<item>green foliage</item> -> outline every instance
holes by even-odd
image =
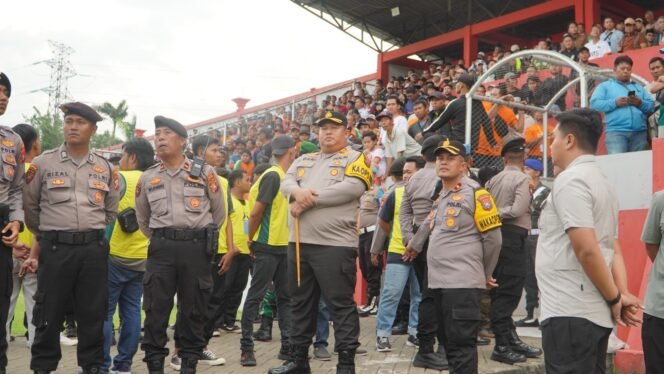
[[[122,131],[124,135],[125,140],[129,140],[135,137],[135,133],[137,122],[136,117],[134,114],[131,121],[127,122],[128,121],[121,121],[118,125]]]
[[[125,119],[128,115],[128,106],[126,100],[122,100],[117,106],[113,106],[110,102],[105,102],[101,105],[94,108],[101,113],[104,114],[110,118],[113,124],[113,126],[111,134],[111,138],[115,139],[116,129],[118,126],[122,128],[123,124],[126,124]],[[134,129],[135,127],[135,120],[134,122]]]
[[[108,147],[113,145],[122,143],[122,140],[115,137],[107,130],[100,134],[98,133],[93,136],[91,140],[91,148],[96,149],[100,149]]]
[[[47,150],[59,147],[64,141],[63,128],[62,120],[56,116],[52,116],[47,113],[41,113],[41,111],[35,107],[33,107],[34,113],[29,117],[25,118],[27,122],[37,129],[40,135],[42,150]]]

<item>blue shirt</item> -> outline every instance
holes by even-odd
[[[611,31],[605,31],[600,34],[600,40],[606,41],[609,45],[613,54],[617,53],[619,47],[622,39],[624,35],[622,31],[615,29]]]
[[[615,79],[611,79],[598,85],[594,91],[590,101],[591,108],[604,113],[606,125],[606,132],[620,132],[645,131],[647,127],[647,116],[653,112],[655,104],[651,96],[641,86],[634,82],[623,83]],[[641,105],[637,107],[630,105],[619,107],[616,104],[616,100],[620,97],[624,97],[628,96],[629,91],[635,91],[635,95],[641,99]]]

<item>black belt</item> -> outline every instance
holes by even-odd
[[[204,229],[197,230],[185,229],[162,228],[158,228],[153,230],[153,236],[159,237],[172,240],[179,241],[186,241],[196,239],[206,239],[206,233]]]
[[[41,237],[47,240],[63,244],[74,245],[81,245],[90,243],[104,238],[105,230],[91,230],[93,231],[79,232],[51,231],[41,232]]]
[[[515,232],[522,235],[527,235],[529,234],[529,230],[522,227],[511,224],[503,224],[502,228],[505,230]]]

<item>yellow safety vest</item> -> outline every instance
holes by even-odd
[[[394,194],[395,198],[394,207],[394,211],[392,223],[391,228],[391,236],[388,248],[388,252],[403,255],[406,249],[403,243],[403,236],[400,225],[400,209],[404,192],[405,190],[405,186],[401,186],[394,189]]]
[[[254,236],[253,241],[263,244],[274,246],[287,246],[289,236],[287,220],[288,216],[288,202],[284,195],[278,192],[271,204],[266,206],[259,227]],[[263,177],[268,173],[274,171],[278,173],[281,181],[286,173],[280,167],[275,165],[266,170],[253,185],[249,194],[249,208],[251,213],[257,200],[260,183]]]
[[[227,218],[228,213],[223,219],[219,234],[218,254],[224,254],[228,252],[228,248],[227,237],[226,233],[228,222]],[[220,191],[224,205],[227,205],[228,199],[229,187],[227,179],[222,177],[218,177],[219,182],[221,187]],[[227,213],[231,207],[226,207],[226,211]]]
[[[233,242],[242,254],[248,254],[250,253],[248,245],[248,223],[250,212],[248,202],[242,202],[231,194],[231,196],[233,207],[233,211],[230,217],[233,228]]]
[[[143,259],[147,258],[148,239],[143,234],[140,230],[132,233],[127,233],[121,230],[119,223],[116,218],[110,240],[110,254],[114,256],[131,259]],[[119,171],[125,182],[125,189],[124,194],[119,202],[118,209],[118,213],[128,208],[136,208],[135,202],[136,188],[140,177],[142,173],[140,170],[133,170],[129,171]]]
[[[29,247],[32,247],[34,237],[32,233],[26,227],[23,232],[20,232],[17,240],[22,243]],[[30,163],[26,163],[24,164],[25,168],[26,173],[29,167],[30,167]]]

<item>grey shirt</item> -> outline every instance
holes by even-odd
[[[399,158],[398,153],[403,152],[401,157],[404,158],[420,155],[421,151],[421,147],[408,133],[405,127],[398,126],[395,124],[391,135],[385,134],[381,141],[385,148],[385,153],[386,157]]]
[[[519,168],[515,166],[507,165],[504,170],[493,177],[487,182],[486,187],[495,199],[503,224],[517,226],[530,231],[532,225],[530,207],[532,197],[529,188],[529,177]]]
[[[583,155],[574,160],[556,179],[539,221],[540,235],[537,246],[536,267],[536,274],[541,295],[541,321],[554,317],[571,317],[584,318],[599,326],[610,328],[614,326],[609,307],[603,297],[586,274],[577,258],[567,233],[570,228],[590,228],[594,229],[598,244],[606,264],[610,269],[614,253],[614,242],[617,238],[618,216],[618,200],[592,155]]]
[[[138,183],[136,194],[136,210],[139,227],[148,239],[152,234],[152,230],[159,228],[202,229],[210,225],[221,226],[226,214],[224,199],[221,194],[219,180],[212,167],[205,165],[200,178],[193,178],[189,173],[191,169],[192,161],[186,158],[183,163],[177,170],[170,170],[161,161],[145,171],[141,176]]]
[[[648,283],[644,305],[646,313],[657,318],[664,319],[664,241],[662,237],[664,233],[664,191],[659,191],[653,197],[646,221],[645,222],[641,239],[644,243],[649,244],[659,245],[659,250],[649,274]]]
[[[291,201],[291,192],[297,187],[316,190],[316,206],[305,211],[299,218],[300,243],[358,248],[357,213],[361,195],[371,186],[371,171],[362,153],[345,148],[337,152],[329,154],[321,153],[306,154],[295,160],[282,180],[281,191]],[[295,242],[294,218],[289,214],[289,220],[290,242]]]
[[[377,188],[373,188],[373,189],[365,192],[362,196],[360,200],[359,218],[358,225],[359,228],[365,228],[374,225],[376,225],[378,212],[380,207],[379,202],[377,196]]]
[[[24,194],[24,202],[26,214],[26,224],[33,233],[37,234],[41,231],[59,231],[80,232],[103,229],[116,219],[119,200],[119,181],[117,172],[113,171],[112,166],[107,160],[91,151],[78,162],[71,158],[65,146],[63,145],[57,149],[47,151],[34,159],[27,172]]]
[[[411,178],[406,185],[402,201],[400,215],[399,219],[403,237],[404,245],[406,245],[413,235],[413,224],[421,225],[431,211],[433,204],[432,196],[436,183],[439,179],[436,173],[435,162],[428,162],[423,169],[418,170]]]
[[[9,128],[4,126],[0,126],[0,153],[2,169],[0,177],[0,203],[9,205],[9,221],[24,221],[24,216],[22,190],[23,190],[25,169],[24,167],[25,151],[21,138]]]
[[[429,242],[427,255],[429,288],[486,288],[486,283],[491,277],[497,263],[502,242],[498,213],[489,192],[480,188],[479,184],[465,176],[460,183],[453,189],[442,191],[437,203],[412,240],[411,246],[420,253],[428,236]],[[494,220],[487,230],[480,231],[476,216],[476,208],[484,211],[484,216]]]

